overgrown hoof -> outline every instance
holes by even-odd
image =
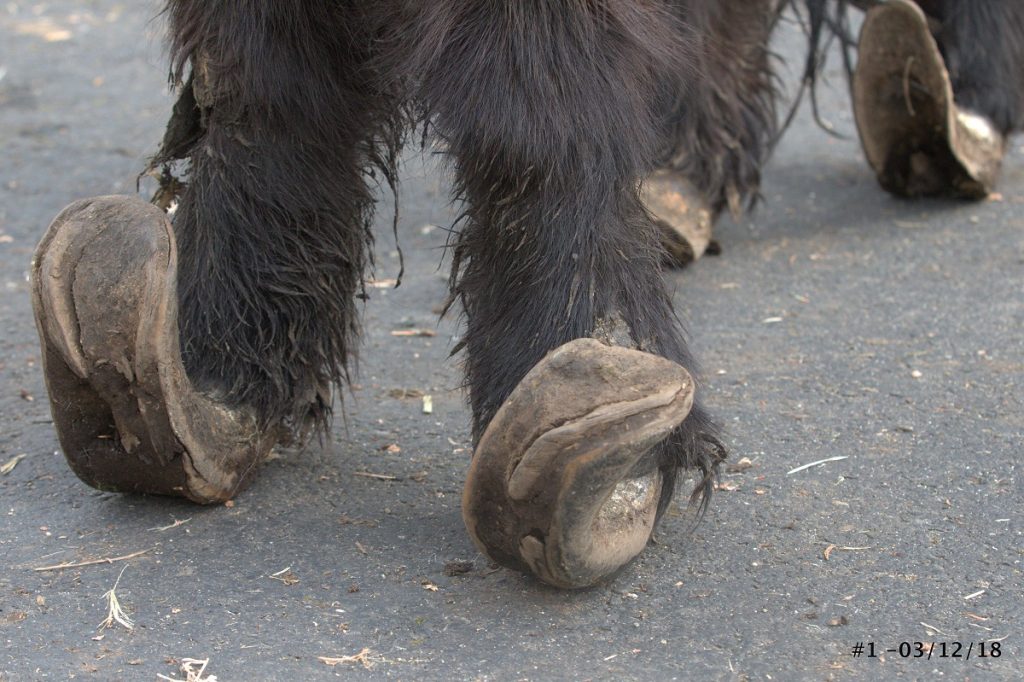
[[[54,422],[63,451],[72,469],[85,482],[100,489],[182,496],[203,504],[229,499],[245,486],[276,440],[275,434],[259,431],[253,418],[242,411],[227,409],[193,390],[181,361],[177,315],[177,253],[170,223],[159,209],[134,197],[105,196],[70,204],[54,221],[37,248],[32,265],[33,308],[43,351],[43,366]]]
[[[980,115],[959,109],[955,102],[949,75],[936,42],[929,30],[926,17],[917,5],[907,0],[891,0],[874,7],[867,13],[860,36],[857,65],[853,80],[853,104],[860,138],[867,158],[884,189],[900,196],[945,196],[972,199],[983,199],[993,188],[998,178],[1005,145],[1003,137],[990,122]]]
[[[655,219],[659,229],[666,264],[678,267],[694,261],[706,253],[714,252],[717,247],[712,238],[713,217],[711,209],[707,201],[685,177],[673,170],[663,169],[650,174],[644,181],[641,188],[641,196],[645,206]]]
[[[606,345],[592,339],[578,339],[553,350],[525,376],[496,414],[478,444],[463,492],[463,518],[480,551],[507,567],[531,572],[545,582],[563,589],[592,586],[633,560],[645,547],[656,521],[663,479],[655,455],[656,448],[686,417],[693,403],[694,382],[683,366],[644,352]]]

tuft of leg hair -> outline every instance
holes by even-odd
[[[658,166],[681,171],[709,201],[715,216],[727,207],[734,215],[752,205],[758,196],[762,169],[777,136],[776,111],[777,86],[769,40],[779,16],[774,0],[690,0],[675,6],[679,21],[684,22],[693,37],[693,68],[666,74],[664,83],[666,131]]]

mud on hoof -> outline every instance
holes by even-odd
[[[31,271],[33,304],[43,352],[43,367],[57,434],[69,465],[84,482],[101,489],[182,496],[203,504],[229,499],[249,482],[257,466],[276,442],[279,434],[259,431],[253,418],[243,411],[227,409],[193,390],[181,361],[177,315],[177,254],[171,225],[161,210],[134,197],[109,196],[79,201],[69,206],[54,220],[37,248]]]
[[[972,199],[983,199],[993,188],[998,178],[1006,141],[997,129],[982,116],[959,108],[955,103],[950,78],[937,44],[929,30],[926,17],[917,5],[906,0],[891,0],[871,9],[865,18],[858,47],[858,61],[853,80],[853,103],[858,130],[866,156],[884,189],[900,196],[945,196]]]
[[[655,524],[663,479],[654,455],[655,445],[666,438],[686,417],[693,403],[694,381],[683,367],[663,358],[640,351],[605,345],[592,339],[577,339],[552,351],[526,375],[498,411],[477,446],[463,493],[463,517],[471,536],[483,553],[507,567],[531,572],[545,582],[564,589],[590,586],[613,574],[643,551]]]
[[[665,265],[679,267],[696,260],[706,253],[717,253],[719,248],[712,238],[713,216],[709,203],[698,191],[696,187],[679,172],[667,168],[650,173],[641,186],[641,197],[646,208],[653,216],[660,232],[661,243],[665,253]]]

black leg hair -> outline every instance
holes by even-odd
[[[669,75],[664,87],[673,95],[668,116],[669,124],[668,138],[659,165],[681,171],[706,197],[716,215],[727,207],[735,214],[757,197],[762,169],[776,135],[776,91],[768,40],[777,20],[774,0],[721,0],[714,2],[692,1],[678,4],[675,12],[691,29],[697,47],[691,51],[696,61],[694,70],[679,70]]]
[[[950,75],[957,104],[970,111],[986,116],[1004,135],[1024,128],[1024,4],[1018,0],[917,0],[921,8],[937,23],[935,35]]]
[[[165,164],[181,157],[189,159],[188,179],[173,220],[180,253],[179,291],[183,356],[190,376],[197,386],[231,405],[250,405],[262,420],[303,428],[311,418],[323,427],[330,412],[332,387],[346,377],[358,336],[357,306],[363,275],[371,260],[369,222],[374,196],[367,175],[377,168],[392,183],[401,127],[400,106],[371,66],[374,26],[364,14],[363,3],[322,0],[223,2],[170,0],[167,9],[171,28],[172,76],[178,83],[191,72],[155,164]]]
[[[499,407],[524,375],[549,351],[575,338],[608,336],[694,368],[660,273],[661,256],[657,234],[638,197],[638,183],[651,169],[663,141],[663,84],[668,74],[687,70],[686,33],[678,18],[652,4],[624,0],[491,2],[447,0],[421,4],[409,10],[403,66],[418,85],[418,100],[450,155],[456,176],[456,194],[468,205],[455,239],[451,290],[464,308],[467,324],[463,345],[475,436],[478,440]],[[657,456],[667,478],[661,508],[669,501],[678,467],[699,467],[707,476],[695,494],[710,492],[711,473],[723,454],[712,420],[698,406]]]

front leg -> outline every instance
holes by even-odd
[[[560,587],[585,587],[608,577],[643,550],[657,518],[672,496],[677,470],[697,466],[709,478],[721,454],[712,423],[700,407],[692,407],[694,385],[688,370],[693,367],[661,277],[658,232],[640,203],[639,182],[651,169],[661,143],[658,73],[677,68],[683,31],[671,15],[622,2],[510,4],[500,11],[469,0],[453,0],[420,10],[418,24],[430,43],[411,51],[420,72],[421,97],[454,162],[458,194],[469,206],[454,247],[452,286],[466,313],[465,360],[477,447],[464,493],[463,514],[475,542],[493,559]]]
[[[308,424],[327,429],[334,387],[344,381],[358,338],[357,306],[369,253],[373,193],[367,175],[375,168],[392,177],[401,111],[370,67],[373,39],[362,9],[329,0],[242,3],[169,0],[167,10],[176,71],[192,73],[168,131],[160,160],[189,159],[188,185],[180,194],[172,225],[162,211],[133,197],[103,197],[74,204],[58,217],[39,246],[33,266],[33,293],[55,426],[70,466],[88,484],[110,490],[180,495],[204,504],[229,499],[245,485],[274,444],[306,435]]]

